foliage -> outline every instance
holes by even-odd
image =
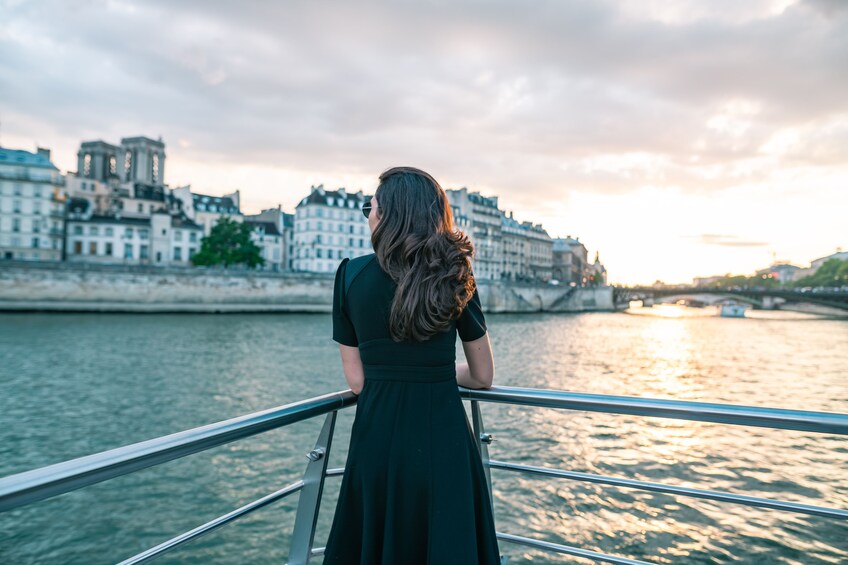
[[[222,265],[227,268],[231,265],[246,265],[252,268],[265,264],[259,246],[251,240],[251,227],[249,223],[238,222],[226,217],[221,217],[210,231],[209,235],[202,239],[201,248],[192,258],[193,265],[200,266]]]
[[[848,261],[833,258],[823,263],[814,273],[795,282],[795,287],[840,287],[844,285],[848,285]]]

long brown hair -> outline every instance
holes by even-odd
[[[436,180],[426,172],[412,167],[393,167],[380,174],[380,183],[375,193],[380,213],[379,222],[371,237],[377,260],[384,271],[398,284],[391,307],[389,327],[393,341],[425,341],[437,333],[447,331],[452,320],[457,319],[477,288],[470,266],[475,249],[468,237],[454,227],[452,210],[445,192]]]

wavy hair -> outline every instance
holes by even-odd
[[[389,327],[392,339],[397,342],[406,340],[425,341],[438,333],[447,331],[452,321],[459,317],[476,289],[476,285],[471,268],[474,246],[468,237],[454,227],[452,210],[445,192],[436,180],[426,172],[412,167],[393,167],[380,174],[380,183],[375,193],[380,212],[379,221],[371,236],[372,243],[378,263],[397,285],[390,312]]]

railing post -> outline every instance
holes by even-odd
[[[485,433],[481,409],[479,401],[475,400],[471,400],[471,404],[473,427],[475,438],[482,461],[487,483],[489,495],[489,499],[493,516],[494,516],[493,496],[491,478],[491,471],[489,466],[490,458],[488,452],[488,445],[494,439],[491,434]]]
[[[327,415],[314,449],[305,456],[310,460],[303,477],[304,485],[300,492],[297,511],[288,561],[288,565],[308,565],[311,554],[329,458],[337,412],[335,409]]]

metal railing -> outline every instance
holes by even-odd
[[[8,510],[248,437],[322,415],[326,416],[314,448],[306,455],[309,461],[302,479],[121,562],[127,564],[142,563],[294,493],[300,492],[288,561],[289,565],[307,564],[311,556],[323,554],[324,548],[314,548],[314,537],[325,479],[343,475],[344,467],[327,469],[338,411],[356,404],[358,398],[349,390],[327,394],[266,410],[13,475],[0,479],[0,512]],[[657,417],[842,435],[848,435],[848,414],[766,408],[746,406],[578,393],[563,391],[500,386],[487,389],[459,388],[460,396],[471,401],[473,430],[484,465],[491,503],[491,469],[495,469],[701,498],[842,520],[848,519],[848,510],[666,484],[497,461],[489,458],[488,447],[494,436],[485,432],[480,402],[506,403],[516,405]],[[497,531],[497,539],[546,551],[582,557],[601,562],[632,565],[646,562]]]

